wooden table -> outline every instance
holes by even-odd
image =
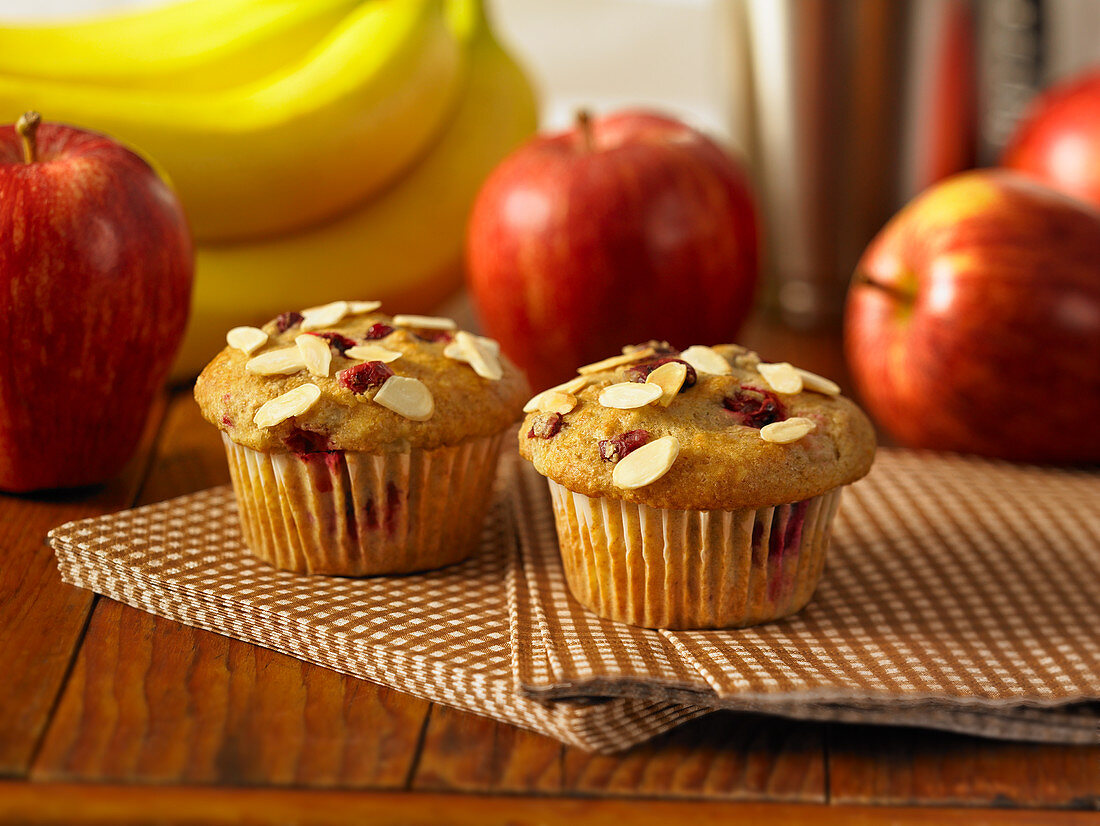
[[[167,621],[61,583],[44,535],[60,522],[158,501],[229,481],[218,433],[202,421],[186,387],[156,406],[139,454],[120,478],[102,488],[45,495],[0,497],[0,668],[0,823],[453,823],[630,824],[764,822],[779,824],[1057,824],[1100,823],[1100,748],[996,742],[913,729],[814,724],[725,712],[705,717],[620,756],[594,756],[531,733],[420,700],[241,642]],[[774,360],[787,359],[823,374],[845,378],[835,337],[791,334],[757,322],[745,337]]]

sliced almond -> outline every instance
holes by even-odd
[[[325,377],[329,376],[331,368],[332,352],[328,342],[321,337],[309,334],[303,334],[296,337],[295,342],[306,368],[312,375]]]
[[[267,402],[256,411],[253,421],[258,427],[271,427],[291,417],[298,416],[310,409],[320,397],[322,391],[316,384],[303,384]]]
[[[327,304],[302,310],[303,319],[299,328],[305,332],[321,329],[335,325],[347,315],[349,310],[348,301],[337,301]]]
[[[802,417],[794,417],[783,421],[771,423],[760,429],[760,437],[765,441],[778,444],[788,444],[799,440],[817,428],[812,420]]]
[[[252,358],[245,364],[245,370],[258,375],[292,374],[304,369],[306,365],[297,346],[292,346],[266,352]]]
[[[650,357],[656,354],[656,350],[650,346],[639,350],[612,357],[578,368],[577,372],[582,375],[588,375],[614,369],[618,367],[636,362]]]
[[[354,315],[370,313],[377,310],[382,306],[382,301],[348,301],[348,314]]]
[[[468,360],[464,348],[456,341],[451,341],[445,347],[443,352],[445,357],[468,363]],[[498,342],[491,338],[479,336],[473,336],[479,343],[496,357],[500,356],[500,346]]]
[[[692,345],[685,350],[677,357],[689,364],[698,372],[708,373],[718,375],[729,375],[732,371],[732,367],[728,361],[713,348],[702,345]]]
[[[226,340],[228,345],[249,355],[267,342],[269,337],[267,333],[258,328],[250,326],[238,326],[229,330],[226,336]]]
[[[651,484],[665,475],[675,462],[680,448],[678,440],[672,436],[665,436],[636,449],[615,464],[612,476],[613,483],[620,488],[635,489]]]
[[[834,382],[827,378],[801,368],[795,368],[802,380],[805,389],[831,396],[836,396],[840,394],[840,387]]]
[[[416,421],[425,421],[431,418],[434,412],[434,400],[430,391],[424,383],[414,377],[390,376],[373,397],[373,401],[408,419]]]
[[[801,392],[803,388],[803,379],[799,372],[788,362],[779,363],[761,363],[757,366],[757,370],[771,388],[778,393],[789,394],[796,394]]]
[[[598,399],[601,405],[608,408],[621,409],[633,409],[643,407],[661,398],[663,391],[659,385],[645,383],[624,382],[606,386],[600,393]]]
[[[538,411],[542,412],[566,414],[570,412],[576,407],[578,400],[573,395],[552,389],[549,389],[538,394],[528,401],[522,412],[530,413]]]
[[[496,381],[503,377],[503,370],[499,361],[489,348],[481,344],[478,337],[464,331],[458,331],[452,344],[456,346],[464,358],[460,359],[470,364],[478,375],[484,378]]]
[[[662,394],[658,403],[663,407],[668,407],[680,391],[687,377],[687,367],[684,363],[677,361],[672,361],[659,366],[650,373],[646,379],[646,384],[654,384],[661,388]]]
[[[383,363],[390,363],[402,357],[402,353],[379,345],[367,343],[354,346],[347,349],[344,353],[345,358],[369,361],[379,361]]]
[[[578,393],[590,384],[592,380],[590,377],[581,375],[574,378],[566,382],[549,389],[565,393],[574,394]]]
[[[410,327],[418,329],[447,330],[453,330],[457,329],[457,325],[455,321],[449,318],[418,315],[395,315],[392,323],[396,326]]]

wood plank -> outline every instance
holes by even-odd
[[[900,728],[857,726],[831,726],[827,733],[830,799],[838,803],[866,803],[947,805],[956,804],[1029,807],[1100,808],[1100,746],[1071,746],[1004,742],[939,732]]]
[[[748,714],[721,712],[691,722],[621,755],[594,755],[570,747],[564,753],[564,785],[567,792],[604,795],[641,795],[653,797],[701,797],[732,800],[762,800],[824,802],[826,798],[822,726]]]
[[[481,717],[434,704],[429,718],[420,755],[410,786],[412,790],[527,793],[556,793],[562,790],[562,746],[557,740]]]
[[[21,776],[26,773],[84,629],[93,599],[92,593],[62,583],[51,551],[44,539],[50,529],[68,521],[116,511],[130,506],[141,484],[165,410],[165,399],[159,398],[151,412],[136,454],[119,477],[104,485],[68,491],[26,495],[0,495],[0,554],[4,555],[0,571],[0,660],[5,666],[4,690],[0,695],[0,776]]]
[[[691,823],[695,826],[725,826],[732,823],[765,823],[769,826],[1040,826],[1085,826],[1097,822],[1094,814],[1081,812],[1017,811],[967,809],[871,807],[693,801],[591,799],[382,792],[367,793],[297,790],[256,790],[189,787],[141,787],[0,783],[0,824],[113,824],[191,824],[288,823],[328,826],[351,823],[369,823],[373,826],[436,826],[441,823],[468,826],[501,823],[523,826],[592,826],[618,822],[635,826],[665,826],[671,823]]]
[[[89,625],[88,632],[31,775],[38,780],[227,783],[399,788],[405,784],[416,752],[419,733],[430,704],[268,650],[162,619],[109,600],[101,600]],[[218,431],[203,421],[188,391],[172,399],[155,465],[141,494],[142,502],[156,501],[225,482],[228,476]]]

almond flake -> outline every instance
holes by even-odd
[[[382,301],[348,301],[348,314],[353,315],[364,314],[373,312],[379,309],[382,305]]]
[[[613,483],[620,488],[635,489],[651,484],[665,475],[675,462],[678,455],[680,446],[678,440],[672,436],[665,436],[634,450],[615,464],[612,476]]]
[[[652,371],[646,379],[646,384],[654,384],[661,388],[662,394],[658,404],[663,407],[668,407],[680,391],[687,377],[687,367],[684,363],[673,361],[661,365]]]
[[[621,409],[631,409],[643,407],[661,398],[663,391],[661,387],[655,384],[643,384],[631,382],[624,382],[606,386],[600,393],[598,399],[601,405],[608,408]]]
[[[373,401],[408,419],[416,421],[425,421],[431,418],[434,412],[434,400],[428,387],[420,380],[410,377],[390,376],[373,397]]]
[[[576,397],[570,394],[551,389],[538,394],[527,402],[523,409],[526,414],[538,411],[552,413],[567,414],[575,408],[578,401]]]
[[[464,362],[469,363],[463,347],[456,341],[452,341],[445,345],[443,353],[445,357]],[[473,336],[482,346],[498,358],[500,354],[500,344],[495,340],[487,337],[479,336]]]
[[[582,390],[590,384],[592,380],[590,377],[581,375],[574,378],[566,382],[549,389],[570,394],[575,394]]]
[[[648,358],[656,354],[656,350],[650,346],[639,350],[612,357],[578,368],[577,372],[582,375],[588,375],[614,369],[618,367]]]
[[[778,393],[787,394],[799,394],[803,388],[803,378],[791,364],[786,362],[780,363],[762,363],[757,366],[757,370],[771,388]]]
[[[349,310],[348,301],[336,301],[328,304],[302,310],[303,319],[299,328],[304,332],[316,330],[335,325],[347,315]]]
[[[354,346],[346,350],[343,355],[347,358],[368,361],[379,361],[383,363],[389,363],[401,358],[402,353],[397,351],[391,350],[380,345],[367,343]]]
[[[786,420],[769,424],[760,429],[760,437],[765,441],[778,444],[788,444],[799,440],[817,428],[812,420],[802,417],[794,417]]]
[[[229,330],[226,336],[227,344],[231,347],[240,350],[248,356],[267,342],[269,337],[267,333],[258,328],[250,326],[238,326]]]
[[[457,346],[463,356],[463,360],[470,364],[478,375],[484,378],[496,381],[503,377],[503,370],[497,358],[488,347],[483,346],[476,336],[464,331],[457,331],[453,344]]]
[[[328,342],[321,337],[309,334],[298,335],[295,342],[300,353],[302,361],[312,375],[326,377],[330,374],[332,353]]]
[[[314,384],[303,384],[267,402],[256,411],[253,421],[258,427],[272,427],[289,418],[300,415],[308,410],[317,402],[321,394],[320,388]]]
[[[292,346],[269,351],[252,358],[245,364],[245,370],[258,375],[293,374],[307,367],[297,346]]]
[[[694,345],[681,352],[678,358],[688,363],[698,372],[708,373],[718,375],[728,375],[733,371],[729,362],[713,348],[702,345]]]
[[[840,394],[840,387],[834,382],[827,378],[801,368],[795,368],[802,380],[805,389],[831,396],[836,396]]]
[[[449,318],[418,315],[395,315],[392,323],[396,326],[410,327],[418,329],[447,330],[453,330],[457,329],[457,325],[455,321]]]

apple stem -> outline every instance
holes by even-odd
[[[35,111],[27,111],[19,118],[16,124],[16,130],[22,139],[24,159],[25,163],[31,164],[37,161],[37,150],[36,133],[41,121],[41,115]]]
[[[587,109],[579,109],[576,114],[575,125],[581,136],[584,149],[588,152],[595,152],[595,146],[590,113]]]
[[[857,273],[853,279],[853,286],[862,285],[868,286],[880,291],[896,299],[905,303],[909,303],[913,300],[914,296],[902,289],[895,287],[886,285],[870,279],[866,274],[861,273]]]

